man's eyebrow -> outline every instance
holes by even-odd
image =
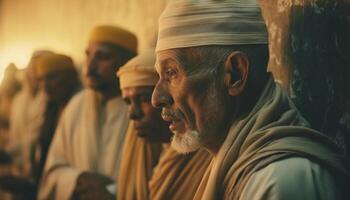
[[[158,73],[160,73],[161,69],[161,66],[166,66],[171,58],[159,59],[157,57],[157,60],[155,64],[155,68]]]
[[[176,59],[172,58],[165,58],[167,59],[160,60],[158,63],[159,66],[163,66],[168,67],[169,65],[174,66],[180,65],[179,64],[179,63]]]

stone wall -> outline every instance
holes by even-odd
[[[333,138],[344,149],[350,154],[350,41],[349,37],[350,33],[350,0],[280,0],[270,1],[260,0],[262,7],[264,16],[268,26],[270,43],[270,60],[268,68],[273,73],[275,78],[286,88],[289,89],[292,98],[303,115],[310,123],[312,127],[323,132]]]

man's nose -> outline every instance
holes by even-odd
[[[152,105],[157,108],[161,107],[165,107],[170,105],[173,104],[173,101],[171,96],[161,81],[157,81],[159,82],[157,83],[152,94]]]
[[[137,120],[142,118],[143,117],[143,113],[140,107],[136,105],[129,105],[129,118],[132,120]]]
[[[94,73],[97,67],[96,68],[96,64],[95,59],[91,58],[87,58],[86,63],[86,67],[85,71],[86,69],[86,74],[89,75]]]

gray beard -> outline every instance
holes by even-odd
[[[199,134],[198,132],[194,130],[190,130],[183,134],[180,134],[175,132],[173,137],[171,139],[171,147],[179,153],[183,154],[187,154],[193,152],[197,150],[201,147]]]

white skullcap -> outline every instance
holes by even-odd
[[[268,36],[266,26],[262,17],[260,8],[256,0],[171,0],[159,18],[159,30],[156,51],[159,51],[176,48],[191,47],[209,45],[231,45],[254,44],[268,44]]]
[[[146,51],[135,57],[129,61],[117,71],[117,75],[120,79],[120,88],[123,89],[130,87],[147,86],[155,86],[159,79],[159,77],[156,71],[154,66],[156,61],[156,58],[154,49],[150,49]]]

